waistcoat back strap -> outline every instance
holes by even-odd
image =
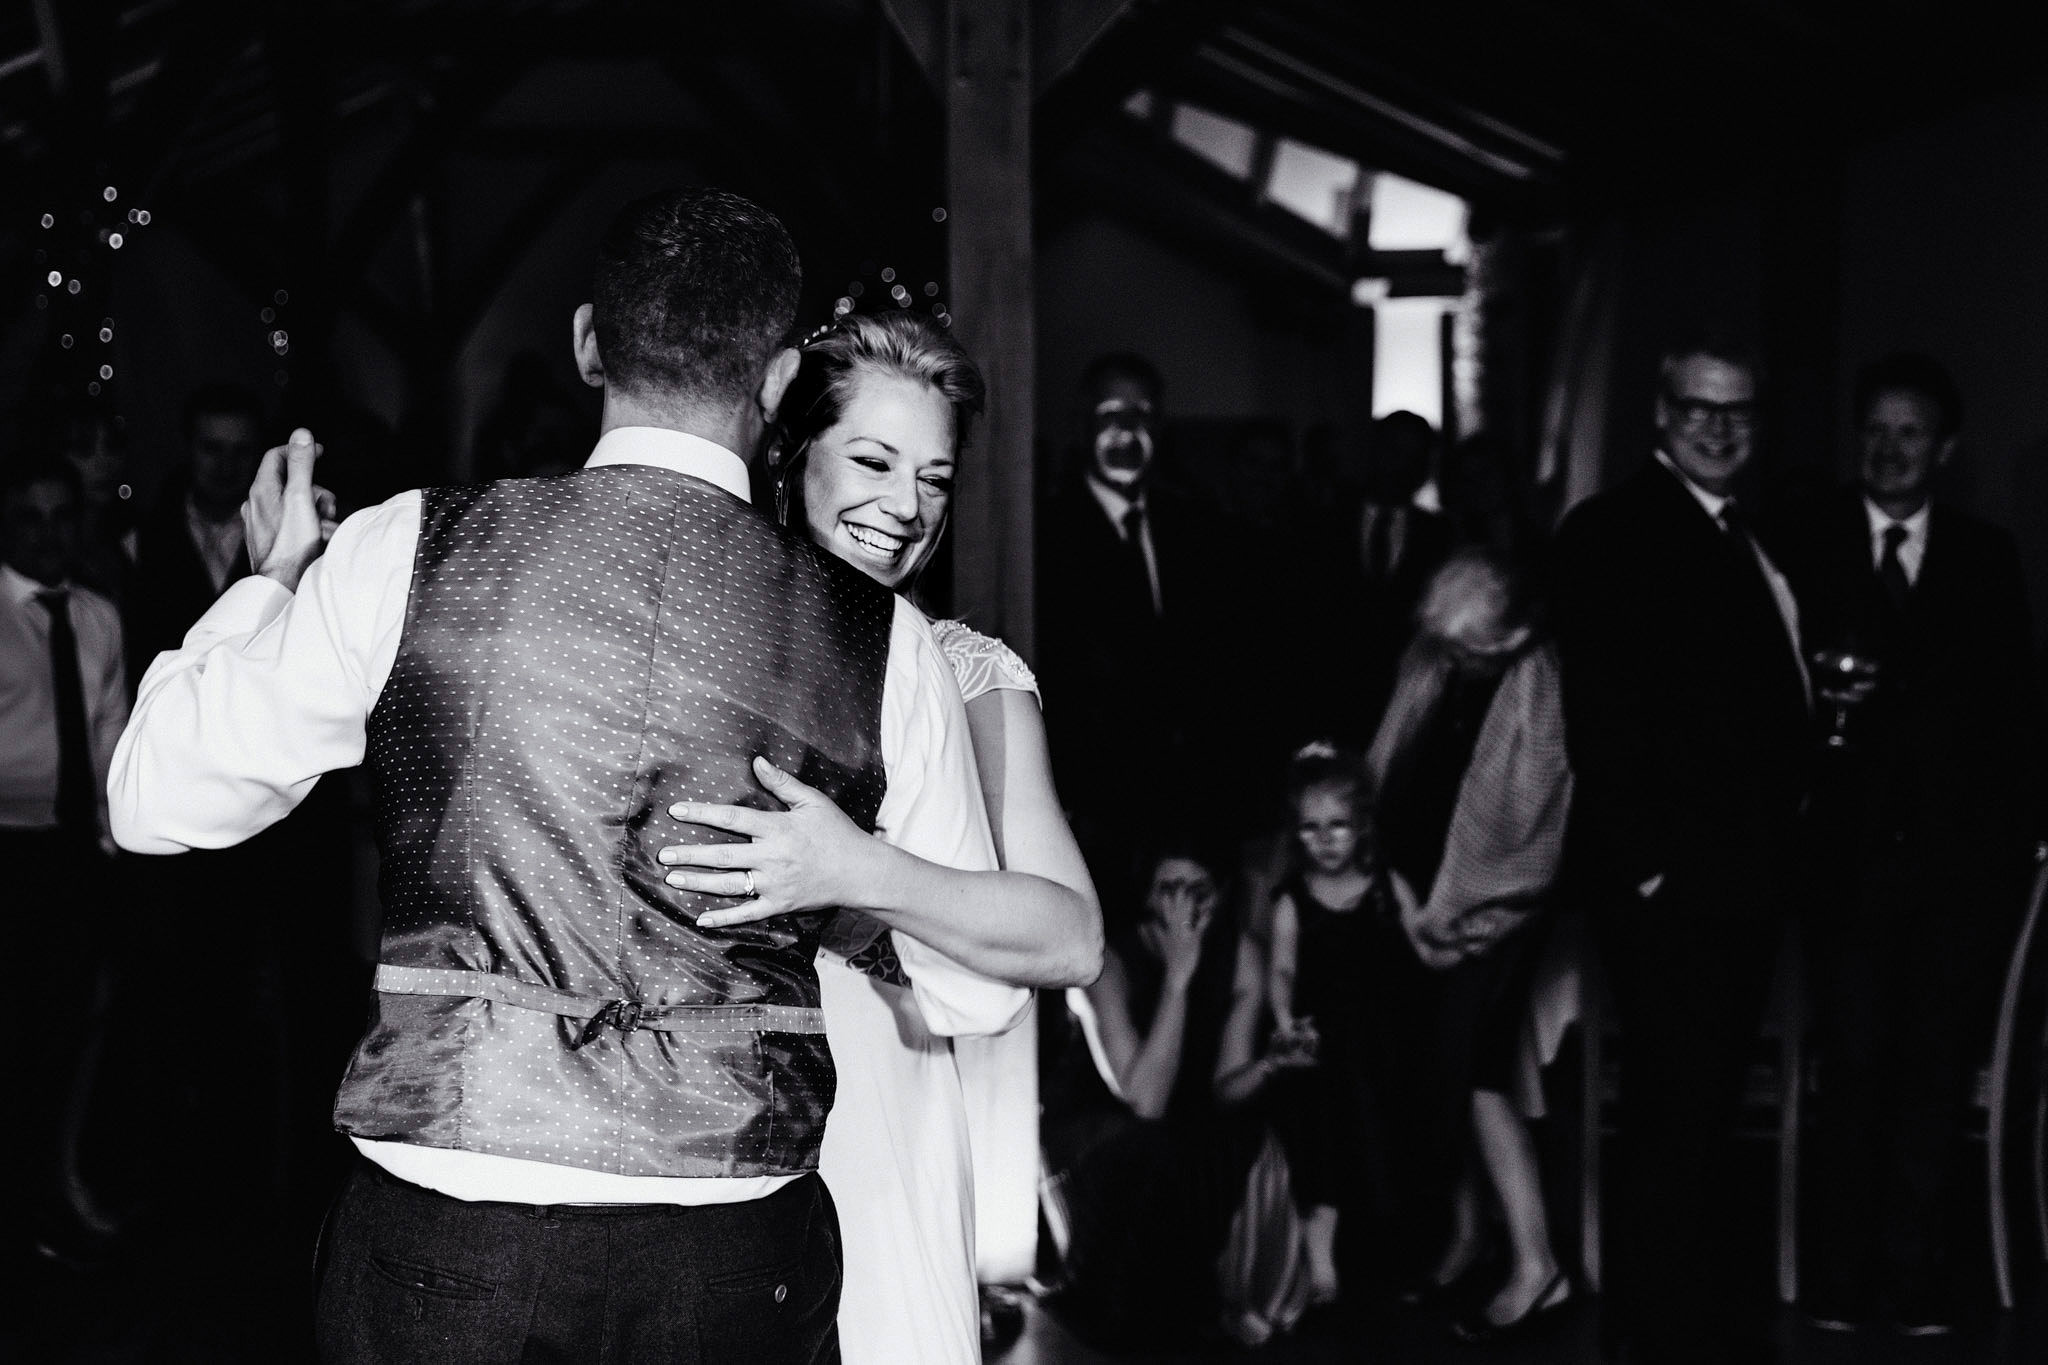
[[[675,1033],[757,1032],[820,1034],[825,1032],[823,1009],[765,1004],[655,1005],[591,996],[517,980],[482,971],[411,968],[384,964],[377,967],[373,985],[378,993],[479,998],[592,1023],[583,1041],[593,1034],[597,1025]]]

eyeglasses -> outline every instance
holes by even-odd
[[[1691,430],[1704,430],[1719,422],[1732,432],[1745,433],[1753,429],[1757,421],[1758,405],[1753,401],[1730,403],[1717,403],[1684,396],[1665,389],[1664,396],[1680,427]]]

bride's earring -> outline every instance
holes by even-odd
[[[791,492],[793,482],[800,474],[802,459],[807,449],[807,442],[782,462],[774,481],[774,511],[778,524],[789,526],[792,497]]]

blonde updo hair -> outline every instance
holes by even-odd
[[[1479,550],[1464,550],[1452,555],[1430,580],[1416,608],[1416,624],[1419,635],[1475,658],[1504,658],[1515,653],[1528,641],[1534,630],[1529,604],[1514,575],[1493,557]]]

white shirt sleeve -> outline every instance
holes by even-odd
[[[933,863],[972,872],[999,868],[963,706],[952,672],[921,613],[898,598],[883,697],[881,740],[888,787],[878,815],[878,835],[893,845]],[[928,1029],[941,1036],[1000,1033],[1020,1021],[1029,1006],[1031,991],[986,979],[899,931],[894,945]]]
[[[420,497],[413,491],[350,517],[303,577],[296,595],[261,575],[238,580],[192,628],[179,648],[160,654],[143,675],[132,715],[114,753],[108,793],[111,829],[118,844],[135,852],[162,853],[228,846],[246,839],[290,813],[325,772],[354,766],[363,758],[368,718],[397,654],[420,525]]]

